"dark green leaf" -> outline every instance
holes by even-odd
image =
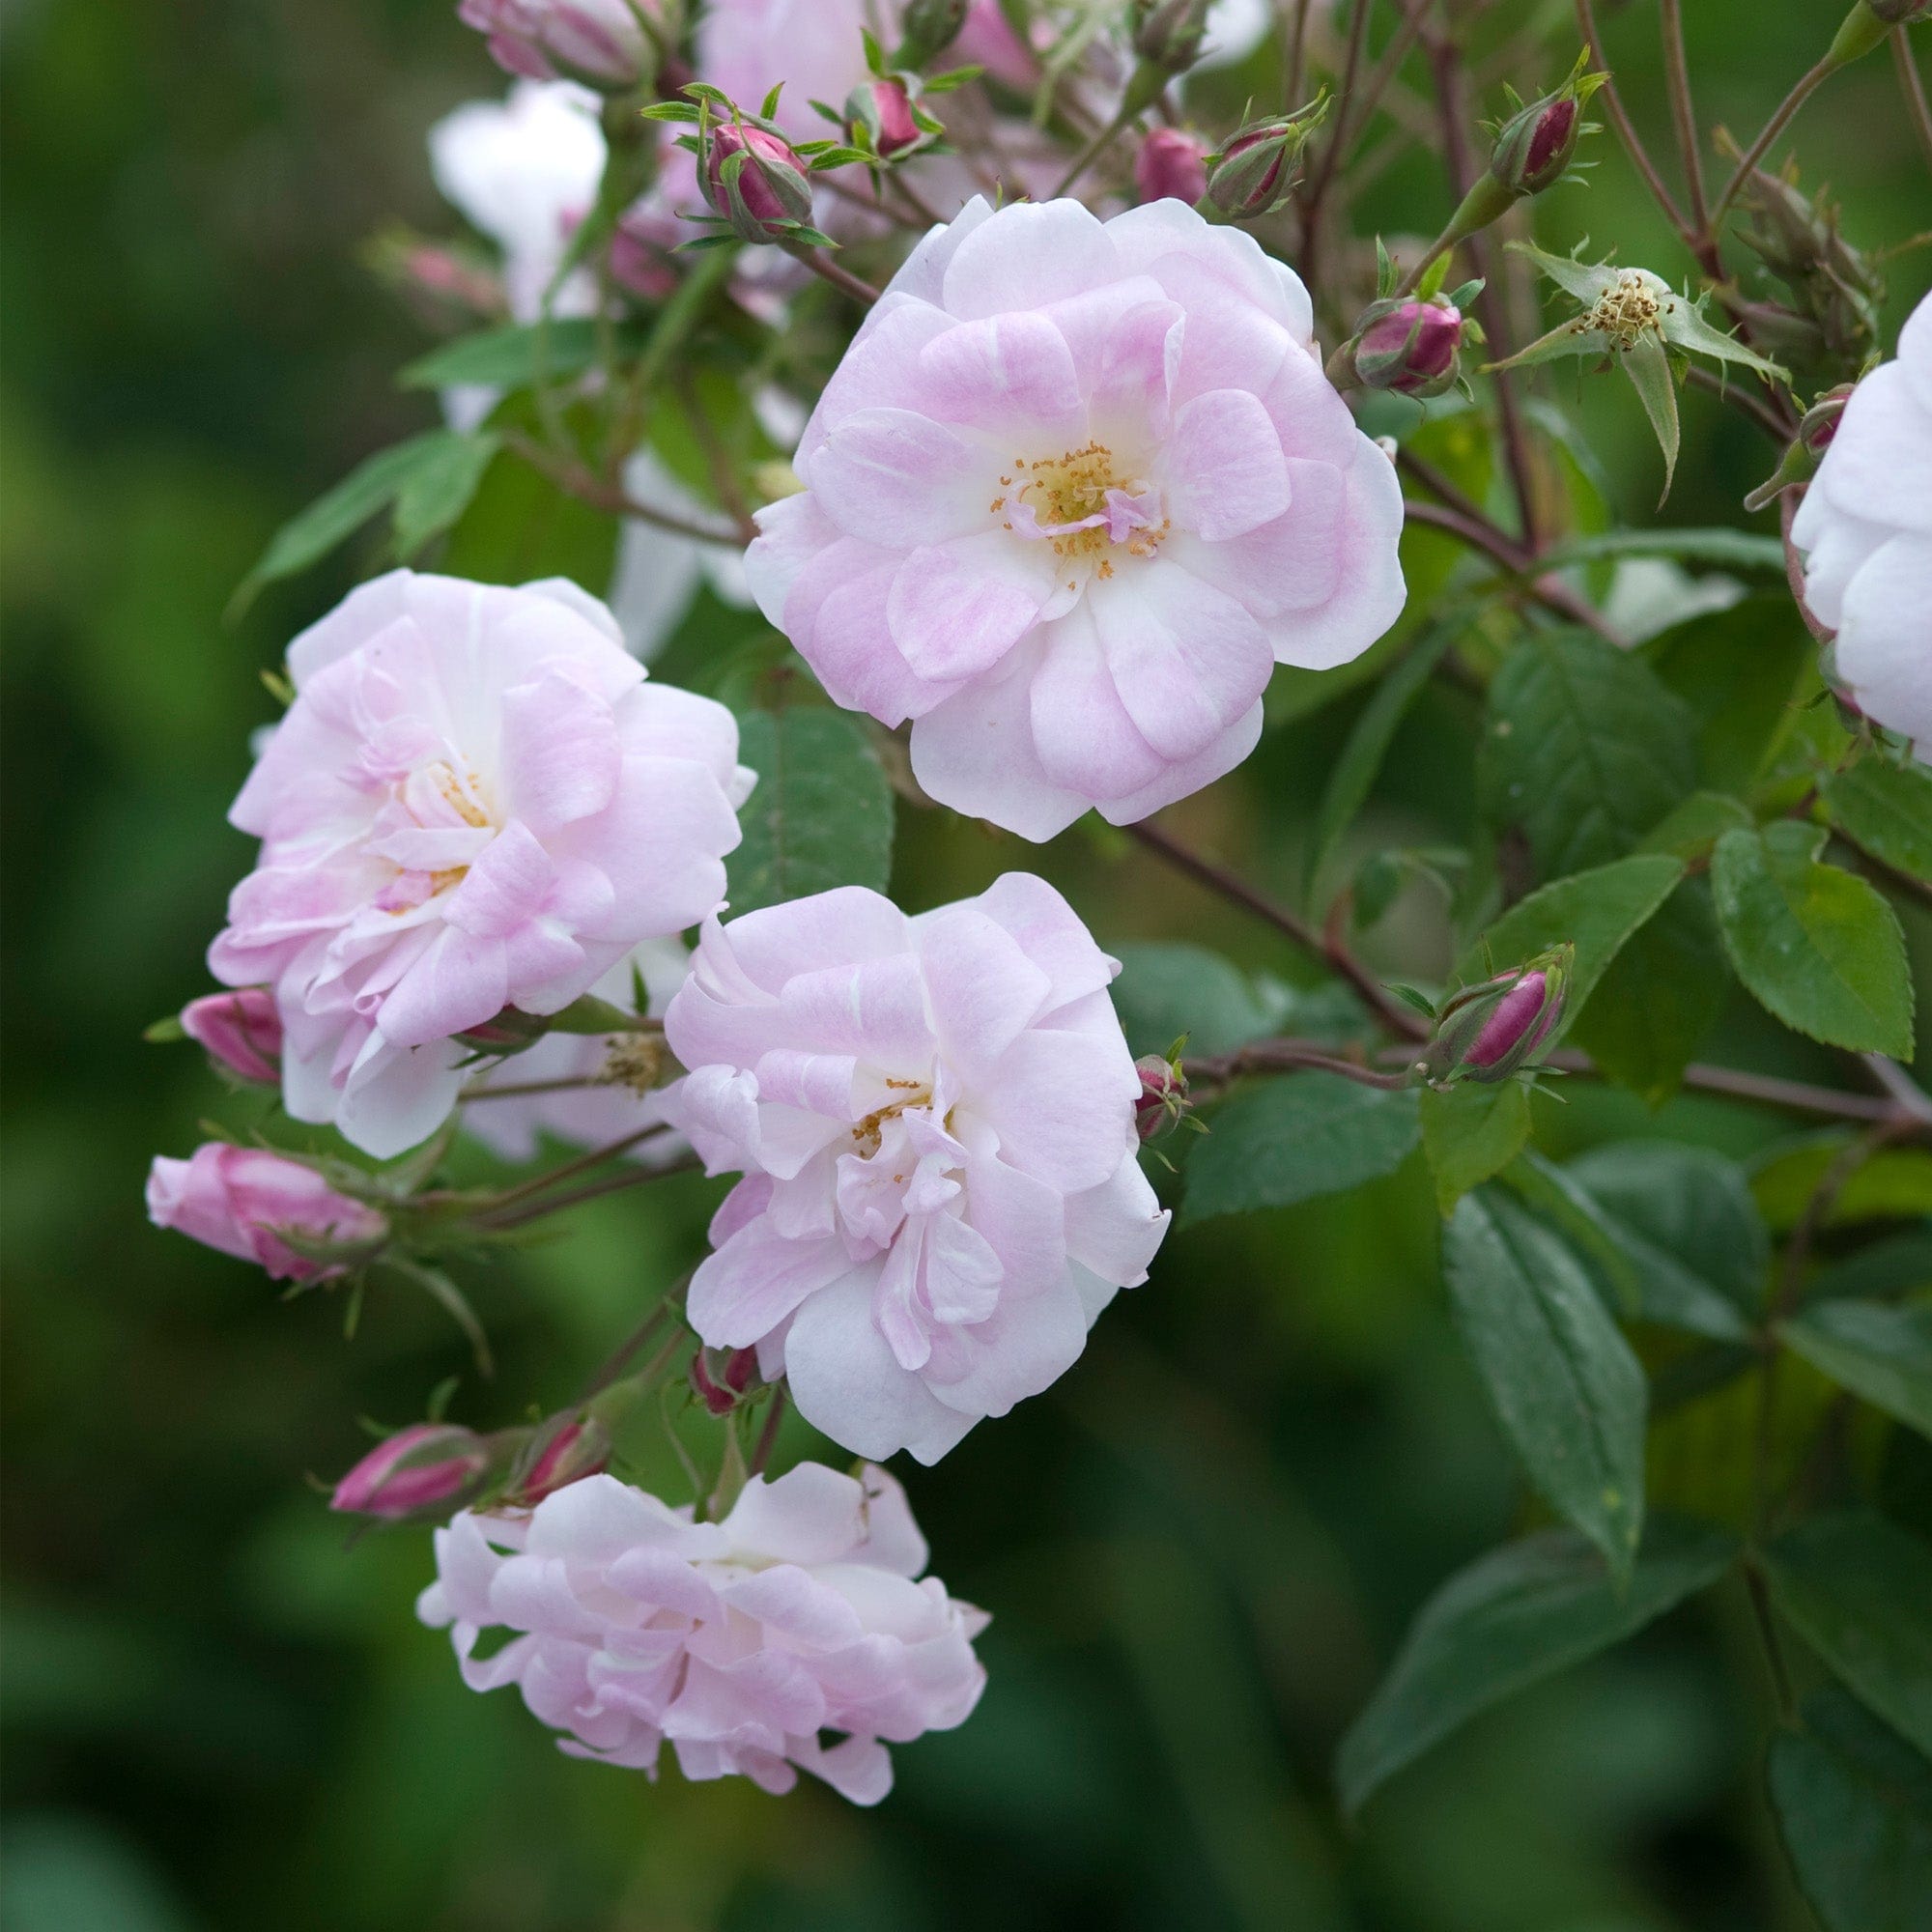
[[[1213,1216],[1285,1206],[1355,1186],[1393,1172],[1414,1148],[1419,1134],[1415,1094],[1369,1088],[1340,1075],[1312,1071],[1257,1081],[1238,1091],[1210,1117],[1210,1131],[1190,1155],[1182,1223],[1189,1226]]]
[[[1683,1143],[1642,1140],[1608,1144],[1590,1151],[1568,1164],[1568,1174],[1596,1200],[1634,1244],[1632,1251],[1670,1265],[1702,1287],[1703,1295],[1690,1296],[1688,1281],[1681,1285],[1685,1298],[1715,1297],[1730,1311],[1730,1319],[1754,1316],[1761,1304],[1771,1259],[1771,1238],[1742,1168],[1712,1150]],[[1671,1293],[1660,1280],[1659,1294]],[[1711,1308],[1712,1321],[1723,1320]]]
[[[1718,842],[1712,863],[1718,918],[1734,965],[1752,995],[1784,1023],[1826,1043],[1910,1060],[1913,1052],[1913,988],[1896,914],[1872,887],[1844,870],[1816,862],[1824,829],[1783,820],[1759,833],[1733,830]]]
[[[1458,962],[1457,978],[1469,982],[1518,964],[1548,947],[1568,941],[1576,946],[1576,959],[1565,1002],[1565,1030],[1575,1021],[1620,950],[1667,898],[1683,875],[1681,862],[1661,854],[1636,854],[1543,886],[1507,911]]]
[[[1844,1693],[1829,1687],[1806,1701],[1804,1732],[1782,1731],[1774,1739],[1767,1764],[1768,1783],[1778,1829],[1800,1884],[1829,1932],[1932,1932],[1932,1765]]]
[[[1891,867],[1918,879],[1932,882],[1932,774],[1919,765],[1895,765],[1879,754],[1868,754],[1847,769],[1823,777],[1819,785],[1833,822],[1856,845]]]
[[[1286,989],[1252,978],[1222,956],[1196,945],[1178,943],[1125,943],[1113,949],[1123,967],[1112,989],[1116,1011],[1134,1054],[1165,1052],[1176,1038],[1185,1034],[1189,1054],[1210,1056],[1228,1054],[1277,1030],[1289,1003]]]
[[[412,560],[427,542],[450,529],[468,508],[500,445],[500,438],[486,432],[460,436],[453,433],[405,476],[398,490],[393,510],[393,544],[398,557]]]
[[[1343,1807],[1352,1814],[1385,1779],[1486,1708],[1568,1666],[1617,1644],[1725,1572],[1736,1554],[1733,1539],[1701,1525],[1663,1520],[1653,1523],[1626,1585],[1619,1587],[1597,1549],[1572,1530],[1548,1530],[1488,1554],[1445,1583],[1420,1611],[1387,1675],[1342,1743],[1336,1765]]]
[[[1702,782],[1718,791],[1747,795],[1794,712],[1815,662],[1815,649],[1788,593],[1781,585],[1776,592],[1749,597],[1720,612],[1708,613],[1668,630],[1645,646],[1643,653],[1662,683],[1684,700],[1696,721],[1698,762]]]
[[[1479,774],[1486,814],[1499,828],[1521,826],[1543,877],[1552,879],[1623,857],[1684,798],[1696,782],[1695,724],[1690,711],[1641,661],[1584,631],[1530,633],[1512,649],[1491,688]]]
[[[1858,1252],[1817,1272],[1805,1286],[1808,1301],[1846,1297],[1875,1299],[1921,1290],[1932,1290],[1932,1222],[1868,1244]]]
[[[1832,1298],[1809,1305],[1780,1328],[1784,1342],[1835,1382],[1926,1435],[1932,1436],[1932,1307],[1907,1307],[1845,1298]]]
[[[1507,1167],[1526,1144],[1532,1127],[1527,1091],[1515,1080],[1492,1085],[1466,1082],[1442,1091],[1425,1090],[1421,1101],[1422,1137],[1435,1184],[1439,1211],[1446,1217],[1464,1195]]]
[[[1378,684],[1372,698],[1360,714],[1331,772],[1319,810],[1304,874],[1305,884],[1312,892],[1322,867],[1367,800],[1400,723],[1449,644],[1455,630],[1445,623],[1424,636]]]
[[[1873,1710],[1924,1752],[1932,1752],[1932,1548],[1893,1522],[1870,1511],[1855,1510],[1810,1519],[1779,1537],[1764,1553],[1775,1605],[1839,1678]]]
[[[729,906],[733,916],[841,886],[858,885],[883,892],[889,883],[894,827],[892,791],[860,722],[848,713],[821,708],[794,708],[781,712],[753,711],[741,718],[741,760],[758,774],[757,785],[741,813],[744,840],[727,861]]]
[[[1932,1153],[1917,1148],[1888,1148],[1868,1156],[1839,1188],[1822,1224],[1827,1228],[1852,1226],[1870,1221],[1932,1216]],[[1769,1226],[1781,1232],[1796,1227],[1831,1166],[1851,1144],[1855,1136],[1847,1130],[1828,1130],[1774,1151],[1752,1172],[1752,1192]]]
[[[1755,569],[1782,577],[1786,564],[1779,539],[1723,527],[1672,529],[1614,530],[1576,538],[1554,548],[1544,560],[1554,570],[1598,560],[1630,557],[1658,557],[1741,569]]]
[[[1711,848],[1725,832],[1738,828],[1748,829],[1755,823],[1749,811],[1734,798],[1711,791],[1697,791],[1689,796],[1643,838],[1638,849],[1649,852],[1664,852],[1688,862],[1708,857]]]
[[[1646,1388],[1642,1370],[1573,1249],[1509,1194],[1491,1185],[1462,1201],[1444,1232],[1444,1269],[1456,1320],[1500,1422],[1532,1483],[1559,1513],[1602,1549],[1621,1576],[1629,1571],[1642,1527]]]
[[[1599,982],[1595,998],[1575,1022],[1574,1037],[1607,1077],[1634,1092],[1654,1107],[1677,1092],[1685,1070],[1722,1011],[1732,981],[1717,924],[1707,880],[1687,878],[1619,951]]]
[[[553,319],[546,330],[537,326],[514,326],[472,334],[444,345],[405,366],[396,379],[404,388],[436,390],[458,385],[476,385],[507,390],[534,384],[540,365],[549,380],[562,379],[596,365],[600,352],[600,327],[592,318]],[[620,351],[634,354],[639,345],[633,331],[619,336]]]

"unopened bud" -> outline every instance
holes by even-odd
[[[1863,0],[1863,8],[1878,21],[1888,26],[1907,25],[1932,16],[1932,0]]]
[[[1446,298],[1388,299],[1372,305],[1358,324],[1352,347],[1352,372],[1365,387],[1424,399],[1444,393],[1456,381],[1458,355],[1465,326],[1463,314]]]
[[[753,123],[730,122],[710,127],[703,135],[704,151],[699,180],[706,200],[743,241],[753,243],[782,241],[792,229],[809,223],[812,209],[811,189],[805,165],[781,136]]]
[[[874,153],[888,158],[919,145],[926,137],[918,124],[906,87],[895,78],[872,79],[853,90],[847,99],[845,110],[848,123],[865,128],[868,131]]]
[[[440,1511],[458,1504],[479,1486],[493,1460],[487,1443],[470,1430],[451,1425],[426,1423],[411,1427],[387,1438],[354,1466],[337,1484],[328,1506],[336,1511],[396,1520]]]
[[[1145,62],[1171,74],[1182,72],[1195,62],[1207,31],[1208,0],[1134,0],[1132,44],[1134,52]]]
[[[1459,992],[1445,1005],[1423,1062],[1432,1083],[1440,1087],[1468,1079],[1481,1084],[1501,1084],[1529,1064],[1558,1026],[1574,961],[1574,947],[1567,945],[1539,955],[1521,967]]]
[[[1140,1094],[1134,1106],[1138,1137],[1145,1145],[1171,1130],[1190,1111],[1189,1085],[1177,1061],[1152,1053],[1142,1057],[1135,1063],[1140,1081]]]
[[[611,1458],[612,1444],[608,1428],[595,1415],[568,1412],[554,1417],[539,1428],[513,1470],[507,1500],[526,1508],[568,1485],[604,1470]]]
[[[1142,203],[1171,198],[1192,205],[1207,193],[1208,174],[1206,145],[1195,135],[1179,128],[1160,128],[1150,133],[1141,145],[1134,163],[1134,180]]]
[[[1582,128],[1582,106],[1607,78],[1607,74],[1586,72],[1586,52],[1558,90],[1520,109],[1497,128],[1488,173],[1514,197],[1539,194],[1561,179],[1571,162]]]
[[[725,1415],[737,1406],[758,1378],[756,1349],[745,1348],[724,1351],[700,1347],[694,1356],[689,1370],[692,1386],[712,1415]]]
[[[1326,96],[1290,115],[1267,118],[1247,124],[1234,134],[1218,156],[1211,157],[1207,192],[1212,207],[1231,219],[1251,219],[1268,214],[1284,204],[1296,183],[1298,161],[1308,142],[1326,115]]]
[[[908,69],[922,68],[955,41],[966,21],[972,0],[911,0],[903,15],[903,38],[894,64]]]
[[[199,997],[183,1009],[178,1019],[185,1034],[203,1047],[213,1062],[242,1080],[272,1087],[280,1082],[283,1029],[272,996],[261,986]]]
[[[1844,383],[1820,395],[1801,419],[1796,435],[1773,475],[1747,495],[1744,500],[1747,510],[1761,510],[1788,489],[1808,481],[1816,472],[1825,452],[1833,440],[1855,385]]]

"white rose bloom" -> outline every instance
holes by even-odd
[[[1918,758],[1932,764],[1932,296],[1920,302],[1901,331],[1898,358],[1878,367],[1858,384],[1794,521],[1791,537],[1805,554],[1805,599],[1818,619],[1837,632],[1833,652],[1837,679],[1871,720],[1912,741]]]

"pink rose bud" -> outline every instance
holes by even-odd
[[[1179,1065],[1165,1056],[1151,1054],[1139,1058],[1134,1065],[1140,1080],[1140,1094],[1135,1104],[1136,1127],[1140,1141],[1147,1144],[1170,1131],[1189,1111],[1189,1086]]]
[[[553,1418],[537,1431],[513,1476],[509,1499],[522,1506],[530,1506],[563,1487],[605,1470],[612,1454],[611,1438],[604,1423],[592,1414],[568,1413]]]
[[[620,90],[636,86],[651,64],[651,50],[636,0],[462,0],[457,11],[461,22],[487,35],[491,55],[511,74],[541,80],[570,78],[600,89]]]
[[[1376,303],[1365,315],[1355,336],[1352,360],[1354,374],[1364,386],[1423,399],[1443,393],[1455,382],[1458,355],[1465,324],[1461,312],[1444,298],[1412,298]]]
[[[149,1215],[156,1227],[173,1229],[220,1251],[260,1264],[274,1278],[307,1282],[327,1278],[374,1253],[389,1233],[382,1213],[334,1190],[312,1168],[269,1151],[210,1142],[185,1161],[156,1156],[146,1187]]]
[[[236,991],[208,995],[191,1002],[179,1015],[182,1030],[204,1048],[212,1060],[242,1080],[270,1086],[280,1085],[283,1029],[273,999],[265,987],[246,987]]]
[[[1584,103],[1608,75],[1586,72],[1587,50],[1557,91],[1520,109],[1497,128],[1489,173],[1513,197],[1539,194],[1561,179],[1569,165],[1583,127],[1580,113]]]
[[[1444,1007],[1424,1063],[1435,1085],[1447,1085],[1469,1079],[1481,1084],[1501,1084],[1526,1065],[1550,1037],[1560,1020],[1575,950],[1567,945],[1541,955],[1521,967],[1458,992]]]
[[[1209,0],[1133,0],[1133,51],[1145,62],[1171,74],[1183,71],[1194,63],[1206,34]]]
[[[904,85],[896,79],[872,79],[853,91],[846,102],[847,121],[868,130],[875,153],[887,158],[919,145],[925,136],[915,119],[911,99]]]
[[[734,1408],[757,1379],[757,1350],[750,1346],[726,1351],[700,1348],[694,1356],[689,1373],[693,1387],[712,1415],[724,1415]]]
[[[920,69],[955,42],[965,24],[972,0],[911,0],[903,14],[903,38],[894,64],[906,69]]]
[[[1863,7],[1877,21],[1889,27],[1912,24],[1932,14],[1932,0],[1863,0]]]
[[[1236,131],[1211,162],[1207,193],[1214,209],[1231,219],[1256,218],[1276,211],[1295,186],[1300,155],[1327,113],[1325,96],[1291,115],[1272,117],[1250,123]]]
[[[1796,440],[1815,457],[1821,457],[1835,436],[1839,422],[1856,385],[1848,383],[1833,387],[1817,398],[1802,418]]]
[[[780,135],[754,124],[732,122],[711,126],[705,133],[700,185],[706,200],[743,241],[755,243],[780,241],[792,229],[810,222],[813,201],[805,164]]]
[[[1208,178],[1206,146],[1197,136],[1179,128],[1161,128],[1147,135],[1135,159],[1134,178],[1141,202],[1172,198],[1193,205],[1207,193]]]
[[[1805,412],[1776,471],[1743,499],[1746,509],[1755,512],[1765,507],[1789,489],[1807,483],[1815,474],[1837,432],[1839,423],[1855,385],[1843,383],[1819,396]]]
[[[476,1489],[492,1462],[486,1441],[469,1430],[451,1425],[426,1423],[412,1426],[385,1439],[353,1467],[337,1484],[328,1506],[334,1511],[397,1520],[431,1513],[462,1501]]]

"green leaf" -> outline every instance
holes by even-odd
[[[1723,527],[1692,528],[1619,529],[1575,537],[1551,549],[1544,560],[1551,569],[1565,569],[1593,562],[1630,557],[1656,557],[1725,567],[1762,571],[1782,578],[1785,568],[1783,548],[1779,539]]]
[[[1533,1485],[1555,1510],[1602,1549],[1620,1577],[1628,1574],[1642,1528],[1646,1390],[1643,1371],[1572,1248],[1507,1193],[1491,1185],[1462,1201],[1444,1232],[1444,1270],[1456,1320],[1501,1425]]]
[[[1489,1553],[1445,1583],[1419,1611],[1389,1671],[1339,1747],[1337,1776],[1343,1806],[1351,1816],[1387,1778],[1481,1712],[1539,1681],[1619,1643],[1690,1595],[1716,1581],[1734,1561],[1736,1543],[1719,1531],[1687,1522],[1661,1520],[1652,1524],[1626,1584],[1620,1589],[1597,1549],[1572,1530],[1548,1530]]]
[[[1670,492],[1680,441],[1680,429],[1675,379],[1662,339],[1647,332],[1636,339],[1620,357],[1621,365],[1637,392],[1664,458],[1665,475],[1660,505]]]
[[[1685,879],[1619,951],[1599,981],[1596,996],[1575,1021],[1574,1037],[1608,1078],[1634,1091],[1654,1108],[1669,1098],[1680,1086],[1685,1070],[1723,1009],[1732,982],[1705,879]]]
[[[1904,1307],[1847,1298],[1833,1298],[1812,1303],[1780,1326],[1783,1341],[1837,1384],[1932,1437],[1932,1307]]]
[[[1336,1074],[1309,1071],[1258,1081],[1241,1088],[1211,1116],[1209,1132],[1191,1153],[1181,1223],[1189,1227],[1213,1216],[1288,1206],[1321,1195],[1345,1190],[1394,1172],[1413,1149],[1419,1136],[1416,1096],[1413,1092],[1374,1089]]]
[[[1919,880],[1932,881],[1932,773],[1919,766],[1895,765],[1880,755],[1868,754],[1848,768],[1823,777],[1819,785],[1833,823],[1854,844],[1889,867]]]
[[[1829,1932],[1925,1932],[1932,1923],[1932,1764],[1833,1686],[1806,1700],[1804,1731],[1781,1731],[1773,1741],[1767,1762],[1768,1786],[1781,1837],[1804,1892]]]
[[[1810,1303],[1839,1297],[1872,1299],[1932,1289],[1932,1221],[1918,1227],[1872,1242],[1847,1258],[1818,1271],[1805,1286]]]
[[[1932,1154],[1916,1148],[1889,1148],[1870,1154],[1839,1188],[1823,1222],[1826,1228],[1852,1226],[1870,1221],[1932,1215]],[[1753,1171],[1751,1184],[1762,1214],[1774,1229],[1785,1232],[1798,1224],[1830,1167],[1855,1138],[1849,1130],[1830,1129],[1774,1151]]]
[[[1643,851],[1664,853],[1688,862],[1707,858],[1717,839],[1732,829],[1750,829],[1755,823],[1750,812],[1734,798],[1707,790],[1692,793],[1644,837],[1638,848]]]
[[[506,327],[461,337],[404,366],[396,380],[403,388],[436,390],[460,385],[478,385],[506,391],[535,384],[540,366],[551,380],[576,375],[599,362],[601,330],[593,318],[551,320],[546,330],[538,325]],[[617,337],[620,354],[635,354],[639,345],[635,331],[623,331]]]
[[[1583,631],[1530,633],[1511,650],[1491,687],[1478,781],[1487,817],[1498,828],[1520,826],[1526,835],[1541,876],[1552,879],[1623,857],[1690,791],[1696,780],[1694,722],[1689,710],[1640,660]]]
[[[393,514],[393,542],[397,555],[406,561],[414,557],[428,542],[451,528],[468,508],[500,445],[500,438],[485,432],[451,437],[436,448],[403,479],[396,496]]]
[[[448,429],[433,429],[374,455],[277,531],[265,553],[236,591],[230,614],[244,609],[263,586],[307,570],[394,501],[412,474],[446,462],[449,444],[465,440]]]
[[[1864,881],[1816,860],[1826,836],[1824,829],[1783,820],[1759,833],[1733,830],[1719,841],[1713,857],[1713,881],[1720,928],[1738,974],[1760,1003],[1788,1026],[1829,1044],[1910,1060],[1913,1054],[1913,989],[1898,920],[1882,896]]]
[[[1276,1031],[1288,1007],[1286,988],[1253,978],[1220,955],[1189,943],[1142,943],[1122,944],[1113,949],[1123,967],[1112,989],[1115,1008],[1134,1054],[1165,1052],[1176,1038],[1185,1034],[1191,1055],[1224,1055]]]
[[[1423,637],[1380,682],[1354,725],[1329,776],[1318,812],[1304,873],[1305,888],[1312,892],[1323,867],[1367,800],[1399,725],[1454,636],[1453,626],[1440,625]]]
[[[1563,878],[1529,895],[1501,917],[1458,962],[1457,977],[1470,982],[1527,959],[1546,948],[1568,941],[1576,946],[1576,961],[1565,1001],[1565,1030],[1573,1023],[1627,941],[1658,911],[1684,874],[1681,862],[1662,854],[1639,854]]]
[[[1665,631],[1643,646],[1643,655],[1662,683],[1684,700],[1696,722],[1698,764],[1703,782],[1718,791],[1747,795],[1813,681],[1815,648],[1786,589],[1749,596],[1723,611],[1710,612]]]
[[[1776,1539],[1765,1551],[1764,1562],[1775,1605],[1828,1665],[1870,1709],[1925,1752],[1932,1753],[1932,1547],[1873,1511],[1854,1510],[1809,1519]]]
[[[850,884],[884,892],[890,880],[895,812],[890,785],[859,721],[848,713],[821,708],[792,708],[781,712],[754,711],[741,717],[741,760],[758,774],[757,785],[741,812],[744,840],[727,860],[729,906],[732,916]]]
[[[1528,1095],[1522,1083],[1513,1080],[1493,1085],[1465,1082],[1442,1091],[1426,1090],[1421,1098],[1422,1139],[1434,1179],[1439,1211],[1447,1217],[1463,1196],[1509,1165],[1526,1145],[1531,1128]]]
[[[1639,1267],[1645,1316],[1724,1340],[1741,1336],[1762,1304],[1772,1255],[1771,1238],[1742,1168],[1710,1149],[1680,1143],[1643,1140],[1605,1144],[1572,1160],[1565,1171],[1604,1210]]]

